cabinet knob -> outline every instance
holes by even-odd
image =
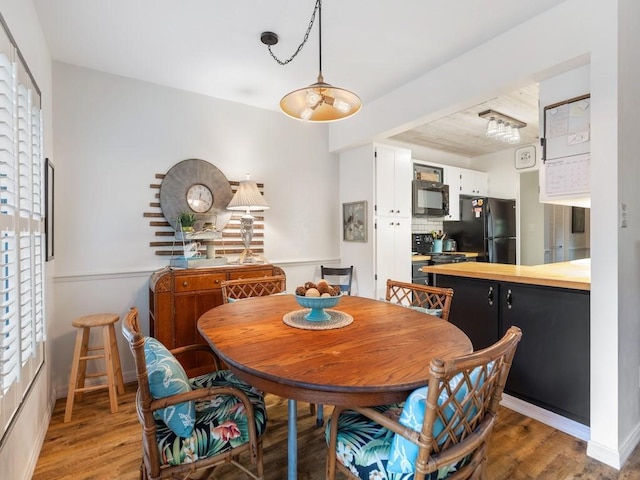
[[[489,287],[488,292],[488,297],[487,295],[488,303],[489,305],[493,305],[494,296],[493,287]]]
[[[214,282],[215,284],[219,284],[220,282],[220,280],[216,279]]]
[[[506,300],[508,309],[511,309],[512,307],[512,291],[509,289],[507,292],[506,296]]]
[[[183,281],[182,285],[184,286],[182,287],[186,287],[188,284],[188,282],[187,281]]]
[[[400,210],[396,210],[396,213],[399,214],[400,214]]]
[[[391,209],[389,213],[391,214],[395,213],[394,212],[393,208],[392,211]]]

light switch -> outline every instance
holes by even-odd
[[[619,216],[619,224],[620,228],[627,228],[627,204],[623,202],[620,203]]]

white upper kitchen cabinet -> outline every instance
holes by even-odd
[[[460,194],[476,196],[486,196],[488,192],[488,174],[484,172],[466,169],[460,169]]]
[[[444,166],[444,181],[449,187],[449,215],[445,217],[445,220],[460,220],[459,201],[460,195],[485,196],[488,194],[488,174],[485,172],[462,168],[449,166]]]
[[[448,220],[456,221],[460,219],[459,200],[461,185],[461,175],[460,171],[463,169],[457,167],[445,166],[444,171],[444,183],[449,186],[449,214],[443,219]]]
[[[374,153],[375,159],[376,183],[376,215],[388,216],[411,217],[411,204],[412,166],[410,150],[394,148],[383,146],[376,146]]]
[[[386,291],[386,279],[392,279],[411,282],[411,230],[412,226],[411,205],[411,191],[413,172],[410,150],[381,146],[377,146],[375,150],[376,200],[375,254],[376,276],[375,298],[384,298]]]

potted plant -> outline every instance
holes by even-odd
[[[194,225],[196,221],[196,217],[195,213],[191,212],[182,212],[177,216],[177,220],[180,227],[181,231],[186,232],[193,232],[194,228]]]

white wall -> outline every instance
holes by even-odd
[[[45,365],[35,381],[16,420],[14,425],[0,447],[0,479],[14,479],[29,478],[36,464],[40,447],[46,433],[53,403],[50,384],[51,356],[54,349],[51,341],[45,343]],[[47,46],[31,1],[19,0],[0,0],[0,10],[42,93],[42,102],[44,126],[44,149],[46,157],[52,154],[52,99],[51,60]],[[47,336],[51,336],[48,323],[55,311],[52,284],[53,264],[48,262],[45,266],[45,317],[47,325]]]
[[[539,191],[538,170],[533,170],[519,174],[520,196],[519,206],[518,211],[520,215],[519,222],[520,231],[519,240],[519,263],[523,265],[539,265],[544,263],[544,237],[545,233],[544,212],[544,205],[539,203]]]
[[[640,6],[635,0],[567,0],[557,6],[373,102],[350,122],[341,122],[330,127],[330,150],[340,151],[365,142],[370,138],[383,138],[405,126],[436,118],[486,100],[496,94],[551,77],[588,63],[591,80],[592,117],[591,168],[591,221],[592,273],[591,296],[591,437],[588,454],[617,468],[622,464],[640,440],[640,396],[637,389],[638,382],[640,333],[638,323],[640,280],[639,262],[640,216],[633,194],[640,170],[637,156],[639,136],[632,131],[638,123],[638,65],[633,46],[640,42],[640,33],[634,26]],[[628,229],[618,231],[619,202],[628,204]],[[473,72],[473,81],[469,81],[469,72]]]
[[[229,180],[242,180],[247,171],[255,181],[265,183],[264,194],[271,208],[265,212],[265,257],[286,269],[288,289],[318,277],[318,264],[337,262],[339,253],[338,157],[327,152],[327,126],[300,123],[276,112],[250,107],[65,64],[54,63],[54,101],[56,184],[56,264],[55,293],[59,308],[52,320],[49,339],[53,344],[53,383],[59,396],[65,396],[75,330],[71,326],[71,319],[83,314],[110,311],[123,315],[132,305],[138,305],[145,330],[148,319],[148,280],[150,272],[167,264],[168,258],[155,255],[148,243],[154,240],[154,230],[143,216],[155,198],[149,185],[158,181],[153,177],[186,158],[200,158],[217,166]],[[133,360],[121,338],[120,349],[125,379],[133,380]]]
[[[342,203],[366,200],[368,209],[367,214],[368,221],[367,230],[368,242],[350,242],[340,241],[341,256],[344,260],[344,266],[354,265],[354,275],[356,283],[352,294],[373,298],[375,289],[374,270],[375,247],[374,212],[374,148],[372,144],[341,153],[339,162],[340,182],[339,196]]]
[[[592,288],[598,289],[601,294],[592,305],[592,363],[612,368],[617,364],[617,438],[624,459],[640,440],[640,393],[638,381],[640,366],[640,325],[638,312],[640,308],[640,205],[637,200],[640,170],[637,153],[640,149],[640,138],[635,127],[640,121],[640,67],[635,46],[640,44],[640,32],[637,27],[637,20],[640,16],[640,3],[634,0],[618,0],[618,13],[601,5],[595,12],[604,26],[596,32],[592,63],[601,67],[591,69],[592,103],[599,112],[592,121],[593,132],[591,173],[592,197],[591,222],[592,270],[594,277]],[[603,368],[592,373],[592,402],[603,399],[603,389],[614,386],[608,376],[609,369]],[[619,228],[619,211],[621,203],[627,204],[627,228]],[[617,256],[594,255],[612,244],[617,246]],[[607,447],[608,436],[592,436],[596,448]],[[610,343],[617,346],[618,355],[613,358],[604,350]]]

